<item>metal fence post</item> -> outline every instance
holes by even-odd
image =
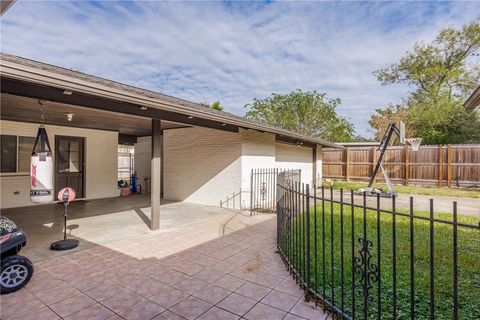
[[[310,243],[310,191],[310,187],[308,183],[306,186],[306,209],[304,213],[305,215],[306,213],[306,265],[307,263],[306,270],[306,287],[308,293],[310,286],[310,256],[311,252]]]

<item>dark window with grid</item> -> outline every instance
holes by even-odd
[[[12,135],[2,135],[0,137],[0,148],[1,152],[0,157],[0,173],[25,173],[30,171],[30,164],[31,152],[35,141],[35,137],[31,137]]]

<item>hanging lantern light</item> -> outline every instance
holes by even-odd
[[[31,172],[30,179],[31,183],[30,190],[30,198],[33,203],[47,203],[52,202],[54,198],[53,191],[53,159],[47,133],[44,124],[44,106],[42,102],[40,102],[42,114],[41,117],[41,124],[38,130],[34,146],[32,151],[31,162]],[[38,144],[39,150],[35,151]]]

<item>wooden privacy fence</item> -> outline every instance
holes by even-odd
[[[450,187],[454,185],[463,186],[480,186],[480,144],[470,145],[422,145],[418,151],[412,151],[411,146],[397,146],[389,147],[384,156],[382,163],[390,178],[395,183],[446,186]],[[323,178],[347,181],[367,181],[372,173],[380,152],[376,147],[346,147],[344,150],[323,148]],[[379,171],[375,181],[384,181],[383,176]]]

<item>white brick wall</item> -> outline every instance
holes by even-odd
[[[250,183],[251,171],[252,169],[267,168],[275,168],[275,134],[264,133],[253,130],[245,130],[241,129],[240,132],[242,147],[242,189],[250,193]]]
[[[117,178],[118,156],[117,150],[118,140],[118,133],[116,132],[86,129],[49,125],[45,125],[49,138],[53,150],[55,145],[55,135],[59,135],[85,137],[85,147],[86,173],[85,182],[86,198],[91,199],[117,196]],[[32,205],[29,196],[29,175],[17,176],[10,176],[2,175],[0,178],[0,184],[1,208],[5,208]],[[31,136],[35,136],[38,128],[37,124],[26,123],[0,120],[0,133],[5,134]],[[16,190],[20,193],[15,195]]]
[[[321,185],[322,181],[323,174],[322,169],[323,160],[322,155],[322,147],[321,145],[317,145],[317,154],[316,161],[317,171],[315,184],[319,186]]]
[[[168,200],[176,200],[204,204],[217,205],[228,196],[239,192],[241,187],[241,140],[239,134],[219,130],[197,127],[164,130],[164,198]]]
[[[137,138],[137,143],[135,144],[134,155],[135,153],[134,169],[137,174],[138,180],[138,184],[142,185],[142,192],[150,192],[150,186],[151,164],[151,136],[141,137]],[[147,182],[144,178],[148,178]]]
[[[295,145],[283,143],[276,143],[276,167],[282,169],[301,169],[301,182],[307,184],[312,184],[314,178],[313,175],[313,148],[301,147]]]

